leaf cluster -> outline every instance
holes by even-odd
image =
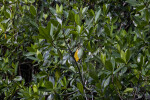
[[[8,100],[25,99],[30,100],[34,99],[47,100],[74,100],[78,99],[89,100],[107,100],[150,99],[150,69],[150,5],[150,0],[0,0],[0,75],[0,99]]]

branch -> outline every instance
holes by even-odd
[[[79,75],[83,86],[85,89],[83,78],[81,74],[80,68],[79,68],[78,64],[75,59],[73,53],[67,43],[66,40],[64,32],[63,31],[64,39],[65,43],[71,55],[74,60],[79,72]]]

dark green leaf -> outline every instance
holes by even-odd
[[[104,88],[109,85],[110,79],[112,77],[109,76],[105,81],[103,87],[104,85]]]
[[[105,64],[106,69],[110,71],[113,71],[113,67],[111,61],[109,60],[107,60]]]
[[[119,58],[116,58],[115,61],[119,63],[125,63],[123,59]]]
[[[32,4],[30,7],[30,13],[35,16],[36,16],[36,9]]]
[[[125,53],[126,57],[126,62],[127,64],[130,59],[131,55],[131,53],[129,49],[128,48]]]
[[[82,83],[79,83],[78,81],[77,86],[77,87],[82,94],[84,93],[83,87]]]

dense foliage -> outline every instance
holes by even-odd
[[[89,100],[125,100],[130,99],[134,100],[145,99],[150,99],[150,23],[150,0],[0,0],[0,100],[13,100],[20,99],[31,100],[35,99],[42,100],[67,100],[69,99],[74,100],[78,99]]]

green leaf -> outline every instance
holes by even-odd
[[[60,5],[56,4],[56,13],[59,13],[59,6]]]
[[[115,61],[119,63],[125,63],[123,59],[119,58],[116,58]]]
[[[37,28],[38,28],[38,25],[35,21],[29,20],[30,23]]]
[[[60,25],[58,24],[62,25],[56,20],[50,20],[51,22],[54,26],[60,28],[58,26]],[[57,17],[56,16],[56,18],[57,18]]]
[[[122,29],[121,34],[124,38],[127,34],[128,33],[124,30],[123,31]]]
[[[67,81],[65,76],[64,76],[62,81],[61,79],[61,82],[64,88],[68,87],[67,86]]]
[[[28,56],[27,58],[35,61],[39,61],[37,60],[39,59],[32,56]]]
[[[80,25],[80,16],[77,14],[75,14],[75,21],[77,25]]]
[[[103,12],[105,16],[107,12],[106,13],[107,9],[106,4],[103,4]]]
[[[125,63],[126,61],[126,54],[122,49],[120,53],[122,59],[123,59]]]
[[[109,60],[107,60],[105,64],[106,69],[110,71],[113,71],[113,67],[111,61]]]
[[[79,83],[78,81],[77,86],[77,87],[82,94],[84,93],[83,87],[82,83]]]
[[[54,28],[53,24],[51,24],[50,35],[52,38],[53,36]]]
[[[107,25],[104,25],[104,29],[107,35],[110,36],[110,30]]]
[[[54,50],[52,50],[51,49],[50,54],[55,56],[59,56],[60,55],[56,54]]]
[[[49,81],[46,81],[45,83],[45,87],[48,89],[53,89],[53,83]]]
[[[36,52],[34,51],[36,50],[31,47],[27,47],[27,50],[30,52]]]
[[[63,12],[63,5],[61,4],[60,8],[58,4],[56,4],[56,13],[58,14],[62,14]]]
[[[42,61],[43,59],[43,57],[40,51],[37,50],[37,55],[38,59]]]
[[[41,26],[40,25],[39,30],[40,34],[39,35],[42,39],[46,39],[47,41],[51,43],[52,42],[52,38],[50,34],[48,32],[47,28],[45,28]]]
[[[62,25],[62,20],[60,18],[56,17],[56,18],[60,25]]]
[[[83,53],[83,49],[81,47],[78,51],[78,54],[77,54],[80,60],[81,56],[82,58]]]
[[[149,9],[145,9],[145,15],[146,13],[145,17],[147,22],[149,22],[149,14],[150,14],[148,10]]]
[[[117,88],[120,89],[122,88],[121,82],[118,77],[114,77],[114,86],[115,84]]]
[[[134,88],[126,88],[124,91],[124,93],[129,93],[133,92]]]
[[[12,15],[11,11],[7,9],[6,11],[7,11],[11,19],[12,19],[13,16]]]
[[[97,74],[96,71],[95,71],[91,69],[89,73],[90,77],[92,77],[95,81],[99,81],[97,80],[99,79]]]
[[[105,65],[106,58],[106,54],[101,53],[101,56],[100,57],[103,64]]]
[[[142,67],[144,63],[144,56],[140,53],[137,58],[137,60],[138,64]]]
[[[58,80],[60,77],[60,71],[58,69],[55,73],[56,80]]]
[[[3,33],[4,31],[5,33],[5,28],[0,22],[0,27]]]
[[[118,17],[113,17],[112,20],[112,24],[114,24],[118,19]]]
[[[127,71],[127,67],[123,67],[121,70],[120,74],[121,76]]]
[[[139,3],[135,0],[127,0],[127,2],[133,6],[137,5]]]
[[[49,21],[46,28],[48,35],[49,33],[52,37],[51,32],[51,21]]]
[[[49,89],[48,89],[45,87],[40,86],[38,89],[40,91],[47,92],[51,92],[53,90]]]
[[[36,76],[37,78],[41,79],[47,76],[47,73],[44,71],[39,72]]]
[[[36,16],[36,9],[32,4],[30,7],[30,13],[34,16]]]
[[[72,21],[75,21],[75,15],[73,11],[69,11],[69,14],[68,19]]]
[[[142,75],[145,75],[146,73],[145,68],[142,67]]]
[[[7,63],[8,63],[9,60],[8,57],[7,58],[3,58],[4,62]]]
[[[12,66],[15,70],[14,74],[15,72],[15,75],[17,75],[18,66],[19,62],[18,61],[15,65],[12,61]]]
[[[86,12],[88,9],[88,7],[84,7],[82,11],[82,14],[86,13]]]
[[[4,13],[6,18],[10,18],[11,17],[11,13],[7,8],[5,12],[4,10]]]
[[[38,34],[42,37],[44,38],[42,39],[47,39],[46,29],[44,27],[40,26],[39,29],[39,33],[41,34]]]
[[[146,5],[140,5],[136,7],[136,11],[138,12],[146,7],[144,6]]]
[[[31,56],[36,54],[36,52],[29,52],[25,54],[23,55],[25,56]]]
[[[38,92],[37,84],[36,86],[34,83],[33,88],[34,93],[37,92]]]
[[[69,69],[75,73],[76,73],[76,71],[74,67],[72,66],[70,66]]]
[[[120,53],[121,48],[120,50],[120,46],[121,45],[117,44],[117,48]]]
[[[120,71],[123,67],[123,66],[118,68],[112,73],[115,74]]]
[[[91,17],[92,16],[95,16],[95,14],[93,10],[91,9],[89,13]]]
[[[112,24],[110,32],[110,36],[112,37],[113,36],[113,32],[114,28],[113,24]]]
[[[139,66],[136,64],[130,64],[131,68],[137,68]]]
[[[16,78],[14,78],[14,81],[21,81],[22,80],[22,76],[16,76]]]
[[[103,87],[104,85],[104,88],[109,85],[110,79],[110,75],[105,81]]]
[[[81,29],[81,28],[78,24],[77,26],[77,31],[80,35]]]
[[[74,35],[73,36],[73,40],[75,40],[79,34],[75,31],[70,31],[70,34]]]
[[[91,50],[91,44],[89,40],[87,48],[90,50]]]
[[[63,12],[63,6],[62,3],[59,9],[60,14],[64,13]]]
[[[130,59],[131,55],[131,54],[129,49],[128,48],[125,52],[126,58],[126,62],[127,64]]]
[[[96,14],[95,19],[95,23],[96,23],[100,15],[101,12],[101,8]]]
[[[58,48],[57,50],[58,54],[61,59],[63,58],[63,56],[60,50]]]

